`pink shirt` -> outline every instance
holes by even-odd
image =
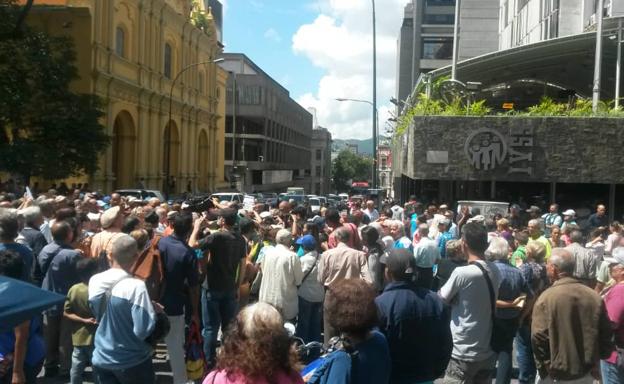
[[[203,384],[270,384],[265,378],[247,378],[241,374],[229,372],[229,373],[223,370],[213,371],[204,379]],[[273,376],[271,383],[278,384],[305,384],[298,372],[291,372],[290,374],[280,371],[274,378]]]
[[[613,325],[613,329],[616,343],[619,346],[624,346],[624,284],[617,284],[610,289],[604,298],[605,305],[608,313],[608,316]],[[617,352],[614,351],[606,361],[615,365],[617,358]]]

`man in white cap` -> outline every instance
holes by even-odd
[[[566,226],[571,224],[576,225],[575,217],[576,213],[573,209],[568,209],[562,213],[563,217],[563,222],[561,228],[562,232],[564,231]]]
[[[115,240],[122,235],[121,230],[124,220],[124,216],[119,206],[115,206],[102,213],[100,217],[100,223],[103,230],[95,235],[94,236],[91,243],[91,257],[100,259],[103,261],[104,252],[110,266],[111,258],[111,254]]]

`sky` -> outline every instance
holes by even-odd
[[[267,73],[291,92],[290,96],[305,108],[315,108],[318,124],[329,129],[334,139],[364,139],[372,137],[372,113],[370,104],[351,102],[338,102],[335,98],[351,98],[372,101],[372,8],[370,0],[222,0],[224,7],[223,41],[226,52],[244,53]],[[396,45],[404,6],[409,0],[376,0],[377,32],[377,99],[379,114],[379,129],[382,134],[393,106],[388,100],[395,95]]]

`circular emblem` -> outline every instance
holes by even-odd
[[[465,142],[464,149],[467,158],[472,166],[479,170],[492,170],[497,166],[503,163],[507,154],[507,144],[505,138],[497,131],[492,129],[484,128],[475,131],[469,135]]]

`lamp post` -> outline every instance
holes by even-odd
[[[375,4],[375,0],[372,0],[372,10],[373,44],[373,99],[372,103],[373,111],[373,133],[372,137],[373,145],[373,169],[372,180],[373,178],[372,188],[375,189],[377,188],[377,129],[378,121],[377,98],[377,86],[376,82],[377,78],[376,73],[376,21]]]
[[[595,58],[594,79],[593,84],[592,107],[592,111],[594,114],[598,112],[598,108],[599,104],[601,87],[601,74],[602,52],[602,43],[603,21],[604,4],[603,0],[597,0],[597,8],[595,12],[596,20],[596,31],[595,54]]]
[[[172,110],[173,92],[175,84],[179,77],[185,72],[190,69],[201,65],[210,64],[215,64],[224,61],[223,57],[218,59],[190,64],[180,70],[176,75],[171,83],[169,97],[169,109],[167,127],[168,131],[165,151],[166,158],[165,167],[165,181],[164,190],[166,198],[169,199],[170,189],[171,167],[170,163],[171,155],[171,151],[172,129],[171,125],[172,119]]]
[[[459,44],[460,18],[460,14],[461,0],[456,0],[455,11],[455,15],[453,37],[453,48],[452,61],[451,80],[457,80],[456,72],[458,57]]]
[[[373,109],[373,138],[373,160],[372,187],[373,189],[377,188],[377,140],[378,118],[378,111],[375,103],[367,100],[347,98],[336,98],[335,100],[342,102],[347,101],[355,102],[364,103],[371,105]]]

